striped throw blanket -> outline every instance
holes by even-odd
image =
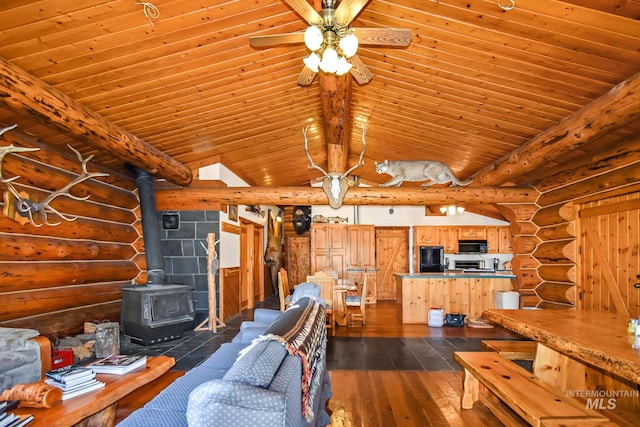
[[[271,324],[263,336],[256,341],[271,340],[276,340],[283,343],[289,354],[300,357],[302,365],[302,377],[301,381],[302,397],[302,414],[308,422],[314,418],[313,409],[314,396],[320,385],[323,375],[327,339],[326,332],[326,321],[324,308],[317,300],[306,297],[299,300],[291,306]]]

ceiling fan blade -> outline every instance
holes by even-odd
[[[297,80],[298,85],[303,86],[310,86],[313,81],[317,73],[308,68],[305,65]]]
[[[291,33],[250,37],[249,41],[251,46],[255,48],[259,48],[270,47],[278,45],[284,45],[297,44],[304,43],[304,33],[300,32]]]
[[[352,65],[350,72],[358,84],[365,84],[369,82],[373,78],[373,74],[360,59],[357,55],[350,58],[350,62]]]
[[[412,38],[412,34],[410,29],[394,28],[364,28],[356,27],[352,29],[358,40],[358,44],[363,45],[391,46],[404,47],[408,46],[411,42]]]
[[[323,20],[319,13],[305,0],[284,0],[285,4],[286,3],[292,8],[305,20],[310,24],[319,24],[323,22]]]
[[[335,11],[335,17],[338,22],[344,25],[349,25],[353,19],[357,16],[364,7],[371,0],[341,0],[337,7]]]

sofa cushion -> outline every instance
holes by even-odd
[[[283,344],[272,340],[267,341],[259,341],[252,345],[242,352],[239,358],[224,376],[224,380],[236,381],[257,387],[268,388],[276,372],[279,368],[287,352]]]
[[[204,367],[218,369],[226,371],[230,369],[236,361],[241,350],[247,347],[247,344],[238,342],[223,343],[213,354],[202,362],[199,366]]]

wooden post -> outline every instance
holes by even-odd
[[[217,316],[217,292],[215,278],[215,272],[212,266],[214,260],[217,260],[217,254],[215,250],[215,233],[209,233],[207,236],[207,272],[208,294],[208,318],[199,324],[194,330],[197,331],[208,330],[213,332],[217,332],[217,326],[225,326],[224,322],[219,318]],[[208,324],[208,327],[204,327]]]

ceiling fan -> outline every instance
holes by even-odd
[[[359,84],[367,84],[374,75],[356,55],[357,45],[404,47],[409,45],[412,37],[411,30],[395,28],[367,28],[363,27],[349,28],[351,22],[370,0],[341,0],[336,8],[337,0],[322,0],[322,9],[319,13],[305,0],[283,0],[299,14],[310,26],[303,32],[251,37],[250,46],[257,48],[265,48],[274,46],[304,43],[311,53],[304,61],[305,65],[297,81],[300,86],[309,86],[319,70],[330,73],[343,74],[349,71]]]

